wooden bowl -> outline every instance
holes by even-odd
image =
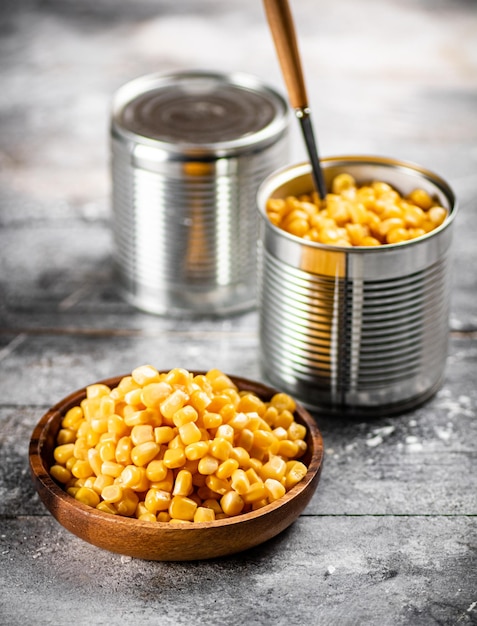
[[[86,389],[81,389],[71,394],[52,407],[41,419],[33,431],[29,448],[29,459],[32,478],[41,500],[57,521],[69,531],[95,546],[117,553],[141,559],[164,561],[182,561],[212,558],[228,555],[251,548],[275,536],[293,523],[307,505],[318,485],[323,459],[323,442],[321,434],[312,416],[298,404],[295,414],[296,421],[306,426],[308,450],[302,461],[309,467],[306,476],[280,499],[256,511],[221,520],[183,525],[143,521],[100,511],[79,502],[69,495],[50,477],[49,468],[53,463],[53,451],[56,445],[56,438],[63,417],[70,408],[79,404],[86,395]],[[229,376],[239,389],[253,392],[266,402],[278,390],[243,378]],[[113,389],[123,376],[101,381]]]

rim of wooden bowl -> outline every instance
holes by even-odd
[[[308,411],[298,403],[295,412],[295,419],[306,426],[308,449],[303,459],[308,468],[305,477],[281,498],[255,511],[216,521],[177,525],[162,522],[150,522],[104,512],[77,501],[52,479],[49,473],[61,419],[70,408],[77,406],[86,395],[86,387],[73,392],[58,402],[44,414],[32,432],[29,447],[29,462],[32,479],[42,502],[59,523],[78,537],[98,547],[123,555],[150,560],[173,561],[198,560],[230,555],[253,547],[277,535],[294,522],[307,505],[318,485],[322,467],[324,452],[322,435],[314,419]],[[240,390],[251,391],[264,400],[269,400],[278,390],[263,383],[227,374]],[[124,375],[97,381],[112,388],[117,386]],[[192,372],[194,376],[206,372]]]

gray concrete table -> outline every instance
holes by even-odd
[[[440,173],[455,189],[461,206],[457,222],[449,357],[444,385],[426,405],[401,416],[370,421],[317,418],[325,440],[326,458],[320,486],[306,510],[286,532],[250,552],[208,562],[164,563],[133,560],[95,548],[65,531],[41,505],[29,477],[27,451],[30,434],[45,409],[74,389],[151,361],[159,368],[178,366],[205,369],[212,365],[234,374],[260,379],[256,312],[215,321],[159,318],[135,311],[118,297],[111,277],[110,188],[108,165],[108,123],[111,94],[123,83],[147,72],[191,68],[250,72],[284,90],[260,1],[252,0],[136,0],[52,0],[48,2],[2,0],[0,12],[0,625],[116,624],[311,625],[460,625],[477,623],[477,388],[477,271],[477,7],[471,0],[376,0],[294,1],[294,10],[322,154],[380,154],[417,162]],[[293,160],[303,159],[303,149],[297,129],[293,129]]]

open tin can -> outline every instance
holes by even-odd
[[[256,306],[256,247],[258,220],[255,207],[258,186],[268,174],[287,163],[288,147],[288,108],[282,96],[256,78],[245,74],[226,75],[212,72],[191,71],[143,76],[125,85],[114,95],[111,125],[111,154],[113,221],[113,256],[116,279],[123,296],[139,308],[158,314],[193,316],[201,314],[222,315],[246,310]]]
[[[271,197],[299,196],[313,190],[310,166],[306,163],[282,169],[268,177],[261,186],[258,195],[261,229],[259,245],[260,271],[260,348],[264,374],[275,385],[292,394],[309,408],[347,415],[366,416],[390,414],[407,410],[423,402],[436,392],[443,378],[447,353],[450,294],[450,255],[453,224],[457,208],[454,195],[448,184],[437,175],[418,166],[388,158],[361,156],[346,156],[321,159],[328,190],[335,176],[344,172],[351,174],[360,185],[375,181],[387,182],[404,197],[417,187],[423,189],[449,212],[441,226],[423,236],[406,242],[370,247],[340,247],[313,242],[290,234],[272,224],[266,213],[266,202]]]

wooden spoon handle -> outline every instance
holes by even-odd
[[[287,89],[291,106],[295,109],[306,109],[308,104],[306,91],[298,48],[293,20],[288,2],[288,0],[263,0],[268,22]]]

